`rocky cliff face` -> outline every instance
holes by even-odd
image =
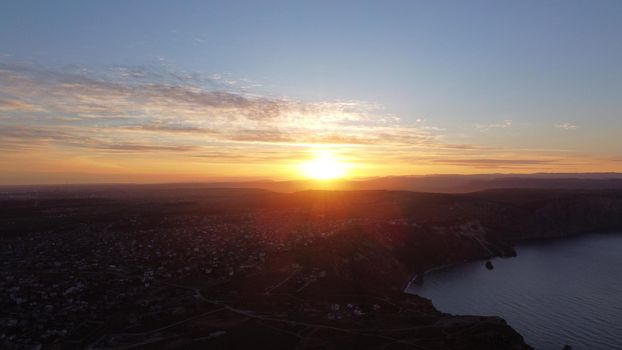
[[[494,236],[500,239],[511,241],[526,239],[551,238],[564,237],[583,233],[599,231],[613,231],[622,229],[622,191],[611,190],[607,191],[580,191],[558,190],[549,191],[539,190],[496,190],[482,192],[475,195],[480,198],[494,201],[501,206],[496,210],[496,217],[487,218],[487,223],[494,231]]]

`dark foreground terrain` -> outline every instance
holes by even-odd
[[[520,335],[498,317],[454,316],[438,312],[428,300],[402,292],[410,280],[431,267],[480,258],[514,255],[513,242],[522,239],[553,237],[622,228],[622,190],[493,190],[460,195],[386,191],[333,192],[317,191],[284,194],[252,189],[215,189],[187,186],[152,186],[87,186],[4,189],[0,196],[0,347],[9,349],[28,348],[188,348],[347,349],[362,348],[395,349],[529,349]]]

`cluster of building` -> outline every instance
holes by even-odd
[[[314,218],[303,212],[256,212],[233,215],[175,216],[161,218],[157,225],[147,224],[140,216],[119,218],[110,222],[80,223],[66,229],[36,232],[21,236],[3,238],[0,265],[0,348],[36,348],[49,345],[82,344],[113,320],[118,325],[125,325],[128,329],[161,318],[182,315],[198,300],[179,287],[199,283],[203,286],[219,286],[246,275],[261,272],[270,256],[280,252],[286,252],[296,246],[310,245],[318,238],[328,236],[354,223],[354,219],[342,220],[329,220],[325,218]],[[326,317],[330,319],[355,318],[365,313],[356,305],[343,305],[328,312]],[[311,268],[307,273],[298,275],[301,289],[326,276],[326,271]],[[292,266],[291,271],[302,270],[300,266]]]

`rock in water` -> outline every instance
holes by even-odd
[[[487,261],[485,264],[485,265],[488,270],[492,270],[494,267],[491,261]]]

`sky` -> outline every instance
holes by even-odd
[[[310,174],[300,170],[326,156],[349,178],[396,175],[561,172],[622,172],[622,1],[183,1],[18,1],[0,2],[0,184],[111,182],[161,182],[248,179],[298,179]]]

